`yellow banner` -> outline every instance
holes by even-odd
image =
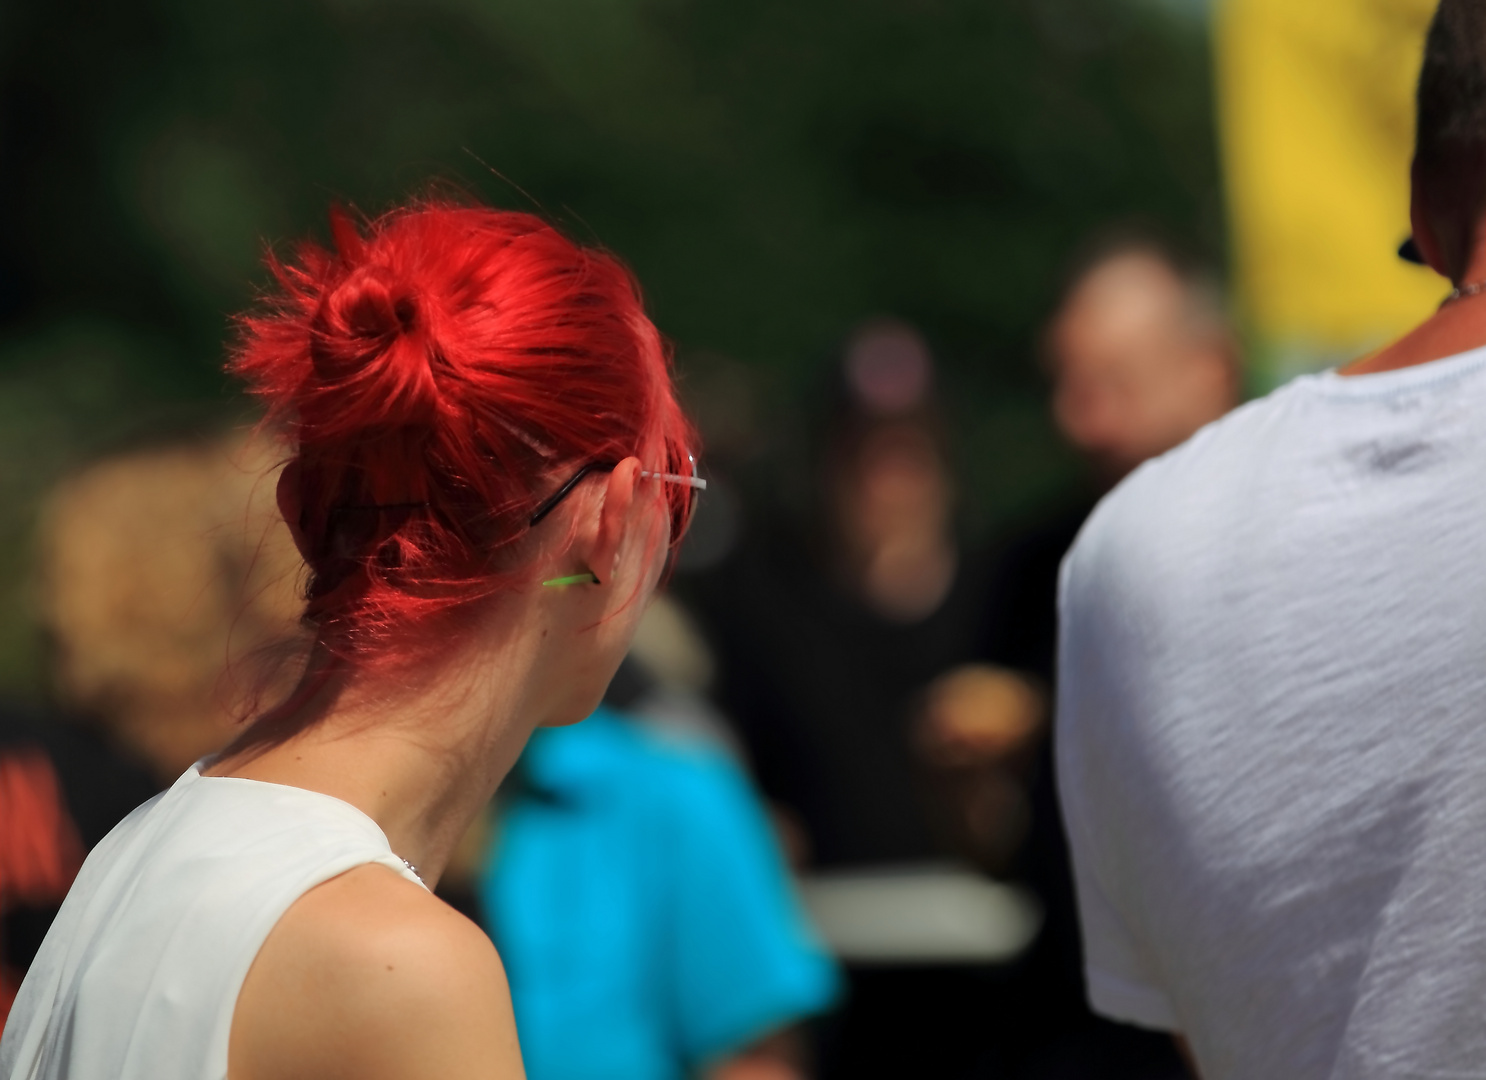
[[[1427,269],[1404,264],[1394,253],[1409,231],[1409,163],[1412,152],[1414,97],[1424,37],[1437,0],[1219,0],[1216,27],[1219,113],[1238,303],[1254,341],[1257,381],[1272,385],[1299,372],[1341,362],[1383,344],[1425,317],[1448,291],[1448,283]]]

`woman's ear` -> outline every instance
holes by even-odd
[[[308,562],[310,558],[309,548],[301,526],[302,510],[299,461],[295,459],[290,461],[281,471],[276,488],[276,499],[279,510],[302,557]]]
[[[620,553],[631,525],[631,514],[641,476],[641,465],[636,457],[628,457],[621,462],[608,475],[601,502],[591,556],[591,569],[602,583],[612,580],[619,562]]]

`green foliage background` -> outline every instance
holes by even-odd
[[[841,338],[865,316],[893,313],[921,325],[935,348],[960,440],[967,526],[980,537],[1069,484],[1074,468],[1046,422],[1034,344],[1070,250],[1093,229],[1133,217],[1158,224],[1216,262],[1222,242],[1206,33],[1201,17],[1151,0],[624,0],[8,0],[0,15],[0,505],[0,689],[35,690],[38,654],[24,587],[31,519],[39,495],[66,468],[124,442],[242,412],[219,367],[230,319],[260,287],[263,245],[319,229],[333,199],[373,212],[439,179],[506,206],[539,209],[578,236],[613,248],[634,266],[685,373],[696,357],[723,355],[757,373],[772,424],[784,427]]]

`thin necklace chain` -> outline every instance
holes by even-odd
[[[1486,292],[1486,280],[1464,283],[1454,288],[1450,294],[1444,300],[1442,306],[1461,299],[1477,295]]]

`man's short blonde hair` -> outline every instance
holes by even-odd
[[[53,683],[63,705],[99,721],[167,779],[229,738],[235,721],[264,686],[271,656],[294,641],[303,604],[299,594],[302,564],[275,504],[276,461],[283,451],[266,440],[237,435],[134,452],[98,462],[59,484],[46,503],[39,526],[39,609],[55,648]]]

